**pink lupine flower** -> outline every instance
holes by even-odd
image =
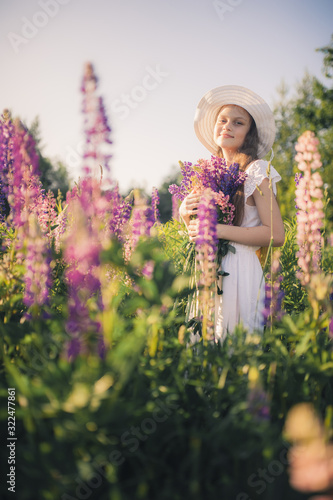
[[[10,139],[11,145],[8,149],[12,155],[11,161],[7,163],[8,170],[5,175],[6,194],[11,211],[10,217],[16,227],[22,226],[28,219],[29,213],[39,193],[39,188],[36,179],[39,179],[39,159],[34,139],[19,120],[15,120],[12,131],[13,133]]]
[[[158,188],[153,187],[152,193],[152,197],[151,202],[155,222],[159,223],[159,220],[160,216],[158,207],[160,199],[159,198],[159,193],[157,189]]]
[[[132,205],[131,196],[123,199],[119,192],[118,184],[115,184],[111,190],[107,193],[108,199],[109,225],[109,229],[112,235],[116,236],[120,241],[124,241],[125,236],[124,231],[131,215],[132,209]]]
[[[152,208],[148,206],[146,199],[140,196],[139,192],[136,192],[134,201],[134,205],[132,213],[131,224],[131,233],[129,237],[129,243],[126,250],[127,258],[131,254],[139,241],[140,237],[149,237],[151,234],[151,229],[154,225],[155,221],[154,213]]]
[[[111,143],[110,136],[110,129],[108,122],[102,97],[96,95],[98,80],[94,72],[93,64],[87,63],[85,66],[81,89],[83,96],[83,112],[85,117],[84,124],[84,131],[86,139],[84,155],[85,162],[84,167],[85,172],[95,174],[100,171],[100,167],[108,172],[110,171],[109,162],[112,155],[109,152],[109,147]]]
[[[202,314],[202,335],[204,340],[212,340],[214,336],[213,332],[214,324],[214,316],[213,318],[214,305],[213,286],[215,286],[216,274],[216,254],[218,241],[217,236],[217,211],[212,191],[209,188],[204,190],[202,196],[198,209],[198,217],[199,223],[198,232],[198,236],[196,240],[196,260],[199,273],[198,286],[199,284],[199,308]]]
[[[142,274],[146,279],[150,280],[153,278],[154,268],[154,261],[152,260],[148,260],[144,265],[141,272],[142,272]]]
[[[28,183],[28,187],[31,193],[33,193],[29,207],[25,207],[30,213],[34,213],[37,217],[41,229],[47,236],[50,241],[53,237],[53,233],[52,228],[56,223],[57,214],[55,209],[56,201],[52,192],[45,193],[45,191],[42,187],[42,183],[36,175],[31,177]]]
[[[298,167],[304,174],[299,178],[296,190],[297,222],[297,241],[299,248],[297,255],[300,269],[298,276],[303,285],[307,285],[310,281],[310,275],[319,271],[319,265],[321,254],[321,229],[323,225],[324,214],[323,209],[323,193],[321,189],[322,183],[321,177],[317,169],[321,167],[320,156],[317,149],[319,142],[314,133],[306,130],[300,137],[295,147],[297,154],[294,159],[298,162]]]
[[[10,113],[8,110],[4,110],[2,117],[1,115],[0,130],[0,177],[5,190],[5,194],[7,194],[6,188],[8,185],[8,173],[12,170],[13,154],[13,144],[14,126],[12,122]]]

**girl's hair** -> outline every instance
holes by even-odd
[[[254,120],[250,114],[251,121],[251,125],[242,145],[237,152],[233,159],[234,162],[238,163],[241,171],[245,171],[249,164],[258,158],[258,154],[259,138],[257,128]],[[241,224],[244,214],[244,183],[237,191],[232,200],[231,200],[235,207],[235,215],[233,225],[238,226]],[[217,156],[223,158],[223,153],[221,148],[219,147],[217,152]],[[216,123],[218,117],[224,106],[218,110],[215,122]]]

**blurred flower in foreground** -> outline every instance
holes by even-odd
[[[297,255],[300,268],[298,276],[304,286],[309,283],[311,274],[319,271],[319,265],[321,254],[321,229],[323,225],[324,214],[323,209],[323,193],[322,189],[323,181],[317,169],[321,168],[320,155],[317,149],[319,141],[313,132],[305,131],[299,138],[295,148],[297,152],[295,159],[302,174],[298,179],[296,190],[297,224],[297,241],[299,248]]]
[[[198,232],[198,236],[196,240],[196,256],[197,266],[199,273],[199,308],[202,314],[202,333],[204,340],[210,340],[210,337],[214,337],[213,331],[214,327],[214,296],[212,287],[215,286],[216,272],[216,254],[218,241],[216,232],[217,222],[217,212],[212,191],[207,188],[203,193],[198,209],[198,217],[199,223]]]
[[[322,423],[316,413],[312,405],[307,403],[301,403],[292,408],[289,413],[286,420],[284,431],[285,436],[287,440],[293,443],[289,453],[290,469],[289,467],[290,482],[291,486],[295,489],[302,492],[313,492],[326,491],[333,487],[333,445],[327,441],[327,433]],[[332,498],[332,496],[324,496],[322,498]],[[315,497],[317,500],[321,497]]]

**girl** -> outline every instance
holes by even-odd
[[[236,208],[233,226],[217,224],[217,238],[228,240],[235,249],[235,254],[229,251],[222,261],[223,270],[230,275],[223,277],[223,295],[216,295],[215,304],[215,340],[223,340],[228,332],[232,332],[237,324],[241,322],[250,332],[263,329],[262,313],[264,300],[264,283],[262,269],[256,253],[260,247],[268,247],[272,234],[274,246],[282,246],[284,242],[284,226],[276,199],[276,184],[281,178],[272,165],[268,173],[268,162],[261,159],[271,150],[275,136],[275,126],[273,114],[266,102],[255,93],[243,87],[235,86],[224,86],[213,89],[202,98],[197,108],[194,125],[197,137],[213,155],[224,158],[229,166],[235,162],[239,163],[240,169],[246,172],[247,176],[244,184],[232,200]],[[198,234],[198,218],[191,219],[191,215],[195,215],[200,201],[200,193],[193,190],[184,200],[180,208],[180,213],[186,225],[191,240],[195,241]]]

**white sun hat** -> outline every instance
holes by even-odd
[[[217,155],[218,147],[214,141],[214,129],[218,111],[222,106],[230,104],[236,105],[245,109],[253,118],[256,124],[259,138],[258,158],[263,158],[270,150],[274,142],[276,130],[274,116],[268,104],[258,95],[245,87],[233,85],[229,85],[215,88],[206,93],[197,106],[194,123],[195,132],[198,138],[201,142],[213,155]]]

